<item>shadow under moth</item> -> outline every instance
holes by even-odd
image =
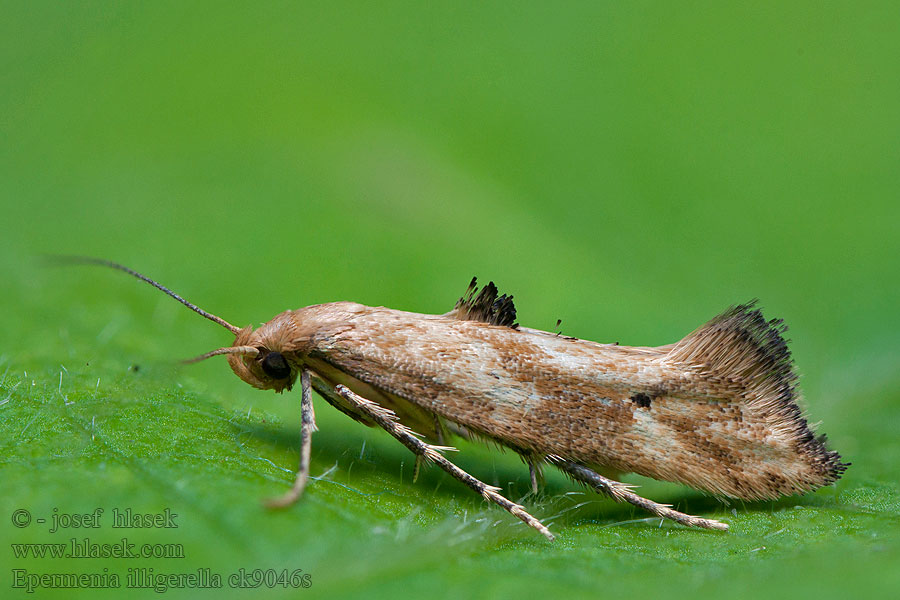
[[[727,499],[762,500],[811,491],[836,481],[848,465],[811,430],[798,405],[797,379],[783,334],[786,328],[779,319],[767,321],[753,303],[733,306],[677,343],[656,347],[632,347],[588,341],[518,326],[512,296],[500,295],[493,282],[478,290],[474,278],[465,294],[447,314],[427,315],[341,301],[285,311],[257,328],[238,327],[194,305],[158,283],[122,265],[100,259],[73,257],[64,261],[96,264],[118,269],[147,282],[236,335],[233,343],[186,362],[225,354],[234,373],[251,386],[280,393],[301,382],[301,438],[299,467],[292,489],[268,505],[284,507],[299,499],[308,480],[312,432],[316,430],[311,391],[316,390],[328,403],[359,422],[384,429],[416,455],[416,473],[422,461],[435,465],[552,540],[554,534],[521,506],[450,462],[444,455],[451,436],[495,442],[518,453],[530,468],[532,486],[536,492],[542,465],[551,464],[575,480],[599,492],[688,526],[727,530],[727,523],[689,515],[636,495],[631,487],[600,474],[633,472],[656,479],[680,483]]]

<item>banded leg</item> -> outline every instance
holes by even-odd
[[[289,506],[297,500],[302,494],[308,481],[311,449],[311,441],[312,433],[317,430],[315,423],[315,418],[311,395],[310,372],[304,368],[301,374],[301,441],[299,466],[294,483],[291,489],[282,496],[265,501],[268,508],[281,508]]]
[[[575,479],[586,484],[595,490],[608,495],[617,502],[627,502],[650,512],[660,517],[669,519],[687,526],[721,530],[728,530],[728,524],[715,520],[702,518],[685,514],[672,509],[669,505],[660,504],[644,498],[631,491],[630,486],[604,477],[589,468],[575,462],[567,460],[555,455],[550,455],[546,459]]]
[[[525,511],[521,505],[512,502],[498,493],[500,488],[487,485],[464,471],[442,456],[439,451],[453,449],[447,447],[430,445],[417,438],[409,428],[398,422],[395,413],[356,394],[344,385],[335,386],[335,392],[365,414],[419,457],[434,463],[458,480],[465,484],[488,500],[502,507],[542,534],[551,541],[555,539],[553,534],[538,520]]]

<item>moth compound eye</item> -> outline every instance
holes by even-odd
[[[288,378],[291,373],[291,369],[283,355],[278,352],[270,352],[264,358],[261,365],[264,372],[274,379],[278,380]]]

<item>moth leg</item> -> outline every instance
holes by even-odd
[[[648,511],[660,517],[669,519],[687,526],[721,530],[728,530],[728,524],[715,520],[702,518],[685,514],[672,509],[669,505],[660,504],[641,497],[631,491],[630,486],[604,477],[585,466],[551,454],[547,459],[574,479],[586,484],[595,490],[608,495],[617,502],[624,501]]]
[[[417,481],[423,461],[425,460],[421,454],[417,454],[415,460],[413,476],[413,484]]]
[[[427,444],[418,438],[409,428],[398,422],[395,413],[356,394],[344,385],[335,386],[335,392],[373,420],[380,426],[418,456],[436,464],[452,476],[483,496],[487,500],[499,505],[545,536],[551,541],[556,538],[541,522],[525,511],[523,507],[507,499],[499,493],[500,488],[487,485],[464,471],[442,456],[440,452],[451,448]]]
[[[520,452],[520,456],[524,462],[528,465],[531,485],[531,490],[534,495],[538,495],[539,488],[543,486],[545,480],[544,479],[543,472],[541,467],[542,457],[534,453]]]
[[[311,449],[311,441],[312,433],[317,430],[315,423],[315,418],[311,395],[310,372],[304,368],[301,374],[301,442],[299,466],[294,483],[291,489],[282,496],[265,501],[268,508],[281,508],[289,506],[297,500],[302,494],[308,481]]]

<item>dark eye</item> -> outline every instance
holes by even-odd
[[[269,352],[264,358],[261,365],[264,372],[274,379],[278,380],[288,378],[291,373],[291,369],[284,357],[280,352]]]

